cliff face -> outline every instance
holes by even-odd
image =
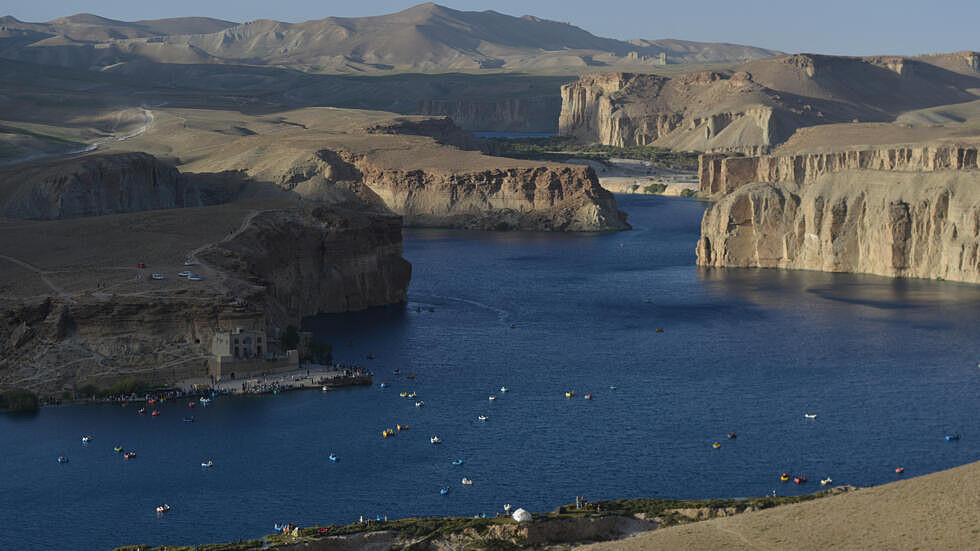
[[[793,183],[759,183],[747,185],[724,197],[706,211],[702,223],[702,235],[697,248],[698,264],[703,266],[766,267],[866,273],[886,276],[928,278],[980,283],[980,174],[974,171],[919,173],[847,171],[817,177],[805,185]]]
[[[237,207],[232,216],[220,212],[225,206],[183,210],[177,219],[179,224],[193,229],[212,222],[220,236],[233,220],[242,226],[230,236],[192,252],[179,247],[182,240],[152,231],[149,242],[137,230],[125,232],[121,241],[118,228],[173,226],[173,210],[92,219],[86,232],[92,234],[91,266],[72,265],[72,289],[45,295],[19,295],[9,285],[0,299],[0,389],[19,387],[54,393],[91,383],[103,388],[124,377],[139,376],[164,385],[181,378],[205,376],[211,340],[216,330],[263,329],[271,333],[299,323],[308,314],[345,312],[404,301],[412,266],[401,257],[401,222],[397,216],[327,207],[289,206],[263,209],[257,200],[255,211]],[[135,282],[131,273],[107,276],[98,259],[106,258],[115,247],[140,248],[139,256],[155,263],[153,269],[168,275],[165,281]],[[200,264],[193,269],[204,276],[203,282],[189,282],[174,276],[182,264],[166,266],[164,258],[184,258],[192,253]],[[61,236],[73,232],[77,225],[70,221],[44,222],[16,232],[46,231],[56,236],[59,243],[69,242]],[[96,283],[107,279],[114,283],[111,292]],[[159,245],[178,242],[176,251]],[[53,266],[51,274],[67,271]],[[24,236],[14,235],[8,239],[22,240]],[[58,229],[68,223],[71,229]]]
[[[699,160],[699,190],[706,194],[729,193],[745,185],[756,182],[793,182],[799,185],[806,185],[827,174],[850,170],[896,171],[909,172],[929,172],[951,170],[967,170],[980,168],[977,147],[952,144],[922,144],[914,145],[819,153],[805,153],[796,155],[751,157],[719,155],[702,155]]]
[[[10,171],[0,175],[0,200],[7,196],[2,212],[5,217],[28,219],[59,219],[212,204],[218,201],[205,188],[182,176],[175,167],[144,153],[116,153],[91,155],[48,163],[42,166]]]
[[[473,131],[546,133],[555,131],[562,106],[562,98],[557,95],[523,99],[515,98],[493,101],[461,100],[419,100],[417,111],[421,115],[444,116],[451,118],[460,128]]]
[[[534,166],[494,169],[457,170],[453,169],[392,169],[367,156],[345,152],[321,151],[318,155],[325,165],[320,169],[329,181],[342,183],[365,200],[377,203],[404,217],[405,224],[410,226],[500,230],[584,231],[612,231],[629,229],[625,214],[618,210],[613,195],[600,187],[595,174],[590,167],[566,165]]]
[[[353,211],[320,206],[307,213],[296,211],[270,211],[258,213],[233,239],[215,244],[198,254],[199,258],[218,269],[228,277],[239,278],[265,289],[259,294],[268,321],[283,327],[289,324],[297,325],[302,317],[323,313],[346,312],[405,301],[412,267],[402,256],[401,219],[394,215]]]
[[[583,76],[576,82],[563,86],[559,134],[616,146],[647,145],[710,152],[764,153],[790,138],[797,129],[833,123],[868,122],[891,122],[904,113],[914,110],[976,101],[974,90],[980,87],[980,76],[974,68],[975,53],[966,53],[908,58],[894,56],[848,57],[801,54],[773,57],[744,63],[729,70],[682,74],[669,77],[646,74],[616,73]]]
[[[669,77],[623,73],[612,73],[582,76],[577,82],[562,86],[562,109],[559,119],[559,135],[616,146],[653,145],[689,150],[754,152],[767,149],[774,144],[786,139],[798,125],[765,88],[752,81],[748,73],[703,72]],[[744,98],[742,102],[732,102],[730,98]]]

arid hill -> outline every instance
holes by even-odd
[[[563,103],[558,133],[613,145],[653,145],[687,150],[712,151],[766,152],[789,139],[800,128],[844,122],[890,122],[910,111],[975,101],[980,91],[980,55],[976,51],[914,57],[880,56],[860,58],[799,54],[752,61],[726,70],[669,76],[621,73],[580,76],[579,81],[562,87]]]
[[[736,551],[765,549],[824,550],[937,550],[972,549],[976,547],[976,532],[980,526],[980,510],[976,508],[980,463],[971,464],[919,477],[806,502],[650,531],[623,540],[580,547],[583,551],[643,551],[683,549],[693,551],[726,549]]]
[[[390,15],[354,18],[331,17],[299,23],[260,20],[239,24],[204,18],[187,18],[131,22],[114,21],[85,13],[44,23],[26,23],[9,16],[0,19],[0,57],[60,66],[98,69],[125,62],[208,63],[284,66],[312,72],[347,73],[377,72],[518,71],[575,73],[606,67],[651,67],[674,63],[731,63],[771,56],[779,52],[746,46],[673,40],[636,40],[629,42],[597,37],[579,27],[529,16],[514,17],[492,11],[466,12],[426,3]]]

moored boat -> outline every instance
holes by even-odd
[[[63,455],[57,458],[57,462],[60,463],[68,463],[69,461],[68,457]]]
[[[575,392],[573,391],[566,391],[565,393],[565,397],[568,398],[574,397],[575,396]]]
[[[466,485],[472,485],[473,483],[474,482],[470,479],[465,477],[463,477],[461,481],[461,484]]]
[[[92,439],[92,437],[87,435],[86,436],[82,436],[81,439],[82,443],[89,443]]]
[[[946,441],[956,441],[960,439],[960,435],[959,434],[956,434],[952,435],[946,435],[945,438]]]
[[[188,404],[188,408],[192,408],[196,407],[196,403],[194,402],[189,402]]]
[[[338,458],[335,453],[330,453],[328,457],[329,460],[333,462],[337,462]]]
[[[403,425],[399,424],[395,426],[398,431],[406,430],[410,427],[407,425]]]
[[[167,504],[166,504],[156,507],[156,512],[160,514],[168,512],[170,510],[170,506]]]
[[[155,417],[160,416],[160,412],[157,410],[153,410],[151,413],[151,417]]]
[[[492,394],[487,398],[491,401],[493,401],[497,399],[496,395],[492,395]]]
[[[904,467],[898,466],[900,467],[896,467],[894,470],[896,474],[903,474],[904,472]]]
[[[135,451],[131,451],[124,454],[124,459],[128,460],[136,457],[136,453]]]
[[[141,415],[145,414],[146,412],[146,408],[141,408],[138,410],[138,414]]]
[[[786,482],[789,481],[790,477],[790,476],[787,472],[783,472],[780,477],[780,481],[782,482]]]
[[[501,393],[505,393],[509,391],[509,389],[505,386],[501,386],[499,390]]]
[[[804,417],[808,419],[814,419],[818,416],[816,414],[804,413]]]
[[[828,485],[832,483],[832,479],[829,477],[825,479],[821,479],[820,484],[824,486]]]
[[[430,443],[434,445],[437,444],[439,444],[443,441],[437,436],[434,436],[430,437]]]
[[[199,401],[202,405],[206,406],[210,404],[212,400],[210,399],[212,398],[205,397],[201,397]]]
[[[484,415],[480,415],[479,417],[478,415],[478,420],[484,422],[488,420],[488,416]]]
[[[727,434],[727,436],[729,439],[733,439],[737,438],[737,433],[733,431],[733,432]]]
[[[440,489],[440,494],[442,495],[446,495],[448,494],[450,490],[449,487],[444,487]]]
[[[209,461],[203,462],[201,463],[201,467],[204,468],[209,468],[213,466],[213,461],[211,460],[207,460]]]
[[[462,459],[456,459],[452,461],[452,465],[456,466],[464,464]]]
[[[712,443],[712,448],[717,449],[718,449],[722,446],[721,445],[718,441]]]
[[[592,398],[592,394],[586,394],[585,396],[584,394],[584,399],[589,400],[593,399]]]
[[[113,448],[113,451],[117,453],[121,453],[123,451],[123,447],[118,445]]]
[[[417,401],[416,403],[415,401],[415,406],[419,408],[423,407],[425,405],[424,401]]]

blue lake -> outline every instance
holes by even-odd
[[[140,417],[132,407],[84,406],[49,408],[32,417],[0,416],[0,515],[8,529],[0,533],[0,548],[110,549],[122,544],[191,544],[260,537],[279,520],[303,525],[353,522],[360,517],[495,513],[505,504],[546,511],[582,495],[594,499],[644,496],[687,498],[733,497],[818,491],[817,479],[829,476],[838,484],[873,485],[894,481],[900,464],[911,477],[974,461],[980,457],[980,432],[974,418],[980,404],[980,289],[967,285],[834,274],[764,270],[700,270],[693,265],[703,202],[653,196],[618,196],[635,231],[600,235],[406,230],[404,255],[415,265],[408,305],[308,320],[308,326],[333,344],[337,360],[367,364],[388,387],[217,399],[209,409],[195,409],[196,423],[181,423],[187,406],[164,404],[159,418]],[[807,474],[809,485],[780,484],[781,471]],[[111,450],[116,443],[137,450],[138,458],[127,461]],[[385,440],[380,431],[400,423],[411,428]],[[397,396],[402,391],[416,391],[425,407]],[[395,368],[418,375],[414,381],[391,374]],[[154,507],[168,502],[172,512],[157,517]],[[961,433],[961,441],[945,442],[945,433]],[[71,458],[65,466],[54,461],[61,453]],[[463,475],[475,481],[469,488],[459,484]],[[438,447],[428,443],[433,434],[444,440]],[[200,468],[203,459],[213,459],[213,469]],[[82,434],[96,438],[83,447]]]

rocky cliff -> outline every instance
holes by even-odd
[[[779,103],[772,92],[752,81],[749,73],[703,72],[670,77],[624,73],[612,73],[582,76],[577,82],[562,86],[562,109],[559,119],[559,135],[616,146],[653,145],[678,149],[709,151],[760,151],[784,140],[801,124],[794,117],[808,118],[809,114],[801,110],[797,113]]]
[[[18,268],[18,262],[45,267],[0,280],[0,388],[21,387],[51,394],[92,383],[103,388],[122,378],[139,375],[156,383],[171,384],[175,379],[205,376],[210,343],[215,331],[241,327],[267,330],[271,335],[307,315],[352,311],[404,301],[412,267],[401,256],[401,224],[398,216],[323,206],[306,206],[287,201],[255,201],[203,208],[161,210],[123,215],[23,224],[4,230],[1,264],[4,271]],[[103,266],[115,257],[141,259],[166,276],[165,280],[134,279],[137,270]],[[194,271],[203,275],[205,281],[191,282],[175,276],[189,254],[199,259]],[[88,248],[81,253],[45,256],[52,243],[63,248],[74,239]],[[39,276],[50,282],[52,289],[40,294],[29,283]],[[227,227],[238,224],[238,230],[226,235]],[[22,243],[34,238],[35,248]]]
[[[980,172],[948,170],[912,173],[858,170],[848,170],[817,176],[803,185],[793,182],[748,184],[722,198],[707,210],[702,221],[702,234],[697,247],[698,264],[703,266],[764,267],[864,273],[895,277],[929,278],[980,283]]]
[[[729,193],[747,184],[758,182],[792,182],[802,186],[811,183],[823,175],[849,170],[895,171],[904,172],[925,172],[979,169],[978,146],[949,143],[935,143],[865,148],[840,151],[801,153],[792,155],[736,156],[719,154],[702,155],[699,160],[699,192],[706,194],[722,194]]]
[[[252,294],[258,297],[268,322],[284,327],[288,324],[298,325],[302,317],[319,314],[355,311],[374,306],[404,302],[411,275],[411,266],[402,256],[401,220],[398,216],[318,206],[309,211],[283,210],[261,212],[250,218],[246,226],[231,239],[209,246],[196,256],[219,270],[225,277],[239,279],[260,287],[263,291]]]
[[[562,99],[558,94],[551,96],[524,98],[513,98],[494,101],[464,100],[419,100],[417,112],[422,115],[445,116],[450,118],[461,128],[474,131],[546,133],[555,132],[562,105]]]
[[[908,111],[975,101],[980,82],[975,51],[910,58],[894,56],[847,57],[799,54],[759,59],[725,70],[665,76],[648,74],[616,73],[586,75],[562,87],[562,110],[559,120],[559,134],[615,146],[648,145],[709,152],[739,152],[756,154],[768,151],[790,138],[798,129],[832,123],[871,122],[890,122]]]
[[[503,230],[582,231],[612,231],[629,229],[625,213],[618,210],[613,195],[601,187],[591,167],[517,162],[514,166],[491,167],[465,169],[442,166],[427,168],[392,168],[383,158],[347,152],[323,150],[316,154],[322,165],[316,170],[326,181],[344,186],[366,201],[381,205],[402,216],[408,226]],[[486,159],[473,151],[475,157]]]
[[[14,219],[55,220],[153,210],[218,205],[249,196],[283,195],[280,190],[250,182],[236,171],[208,174],[182,173],[171,163],[141,152],[103,152],[8,169],[0,174],[0,216]]]

